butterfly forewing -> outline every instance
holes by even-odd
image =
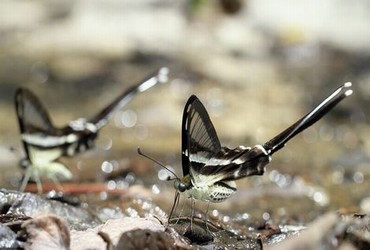
[[[183,175],[186,176],[189,172],[189,168],[198,173],[206,163],[211,158],[221,150],[221,146],[216,132],[211,122],[207,111],[197,97],[193,95],[189,99],[185,106],[183,115],[182,134],[182,159]]]
[[[197,185],[212,185],[217,182],[231,181],[252,175],[259,175],[263,174],[265,165],[270,161],[270,158],[264,149],[261,147],[248,148],[241,146],[235,149],[229,149],[226,147],[221,147],[217,134],[206,110],[204,106],[196,96],[191,96],[188,101],[185,107],[183,121],[183,169],[184,175],[191,174],[193,183]]]
[[[42,132],[45,133],[54,133],[54,127],[48,114],[46,110],[34,95],[29,91],[25,89],[18,89],[15,99],[16,105],[16,109],[22,135],[24,133]]]
[[[48,114],[45,109],[35,96],[31,92],[26,89],[18,89],[15,96],[15,102],[17,115],[22,136],[27,136],[31,134],[37,133],[41,134],[48,133],[54,133],[54,127],[50,119]],[[31,153],[29,149],[28,143],[23,140],[22,141],[28,158],[30,161]]]

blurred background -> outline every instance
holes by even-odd
[[[62,127],[72,120],[80,117],[91,118],[128,87],[138,82],[159,67],[166,66],[170,69],[170,81],[139,95],[114,116],[107,126],[101,130],[95,149],[73,158],[62,158],[74,174],[74,182],[104,181],[110,176],[122,176],[124,187],[136,184],[145,186],[156,203],[167,199],[163,208],[172,206],[173,184],[157,178],[160,167],[138,155],[136,150],[139,145],[143,151],[172,168],[181,177],[181,120],[184,105],[191,94],[196,94],[206,106],[223,145],[233,148],[239,145],[251,146],[264,143],[307,113],[339,86],[348,81],[353,83],[354,94],[342,102],[319,122],[289,142],[286,147],[274,155],[264,176],[238,180],[238,191],[230,200],[213,206],[228,215],[252,213],[256,216],[273,217],[295,216],[309,219],[325,211],[343,209],[370,212],[369,170],[370,160],[369,106],[370,94],[370,2],[364,0],[352,1],[330,0],[299,1],[247,0],[188,1],[153,0],[59,1],[53,0],[37,1],[3,0],[0,4],[0,153],[1,187],[17,190],[23,171],[17,164],[24,155],[13,100],[17,87],[27,87],[37,95],[48,111],[55,125]]]

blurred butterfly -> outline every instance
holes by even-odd
[[[36,96],[29,90],[21,88],[16,91],[15,98],[16,111],[18,119],[23,143],[26,154],[26,159],[22,160],[21,165],[28,169],[22,183],[20,190],[23,191],[29,179],[32,178],[37,182],[39,192],[41,188],[39,176],[45,176],[53,180],[58,184],[60,180],[68,180],[72,178],[72,174],[65,165],[57,161],[61,156],[73,156],[78,153],[86,151],[94,146],[99,130],[107,124],[110,117],[118,110],[128,103],[137,94],[143,92],[156,85],[167,81],[168,69],[164,67],[158,70],[136,85],[131,87],[120,95],[110,104],[95,116],[90,119],[81,118],[70,122],[64,128],[56,128],[53,124],[46,110]]]
[[[198,98],[194,94],[189,98],[184,109],[182,124],[182,162],[183,178],[176,178],[174,183],[176,190],[175,200],[170,215],[170,219],[178,203],[180,192],[187,192],[189,196],[196,200],[200,200],[214,203],[221,202],[230,197],[236,190],[235,180],[249,176],[256,175],[261,175],[265,172],[265,167],[271,160],[271,156],[276,152],[285,146],[290,139],[316,122],[337,105],[341,101],[348,96],[352,94],[351,83],[346,83],[337,89],[328,97],[315,108],[298,121],[270,140],[262,145],[257,145],[253,147],[248,147],[240,146],[234,149],[230,149],[226,147],[222,147],[219,140],[215,129],[205,108]]]

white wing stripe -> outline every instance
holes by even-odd
[[[24,134],[23,133],[22,138],[26,143],[37,146],[44,147],[53,147],[63,145],[63,144],[77,142],[78,138],[75,134],[71,134],[64,136],[53,136],[42,134]]]

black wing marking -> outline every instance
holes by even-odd
[[[192,95],[187,102],[184,109],[182,123],[182,161],[183,175],[185,176],[189,174],[189,168],[191,167],[195,171],[199,172],[208,160],[221,150],[221,146],[217,134],[205,108],[198,98],[194,95]]]
[[[15,103],[17,115],[19,122],[21,133],[43,132],[46,133],[55,133],[55,128],[52,123],[50,118],[46,110],[36,96],[30,91],[26,89],[21,88],[16,91],[15,98]]]
[[[149,75],[149,76],[139,83],[131,87],[120,95],[116,99],[93,118],[88,122],[95,124],[97,129],[98,130],[107,124],[109,119],[116,111],[120,109],[128,103],[137,94],[145,91],[159,83],[163,83],[167,81],[168,76],[168,68],[162,67],[153,73]]]
[[[252,148],[247,148],[240,146],[234,149],[223,147],[220,152],[210,158],[206,164],[197,172],[197,175],[193,176],[193,182],[199,185],[211,185],[217,182],[227,182],[254,175],[262,175],[265,170],[265,166],[271,161],[271,157],[267,153],[262,146],[258,145]]]
[[[342,86],[337,89],[329,96],[323,101],[315,108],[291,126],[269,141],[264,144],[263,146],[270,155],[284,147],[287,142],[296,135],[304,130],[319,120],[345,98],[350,95],[354,92],[350,89],[352,85],[349,81]]]
[[[36,96],[30,91],[26,89],[20,88],[16,91],[15,98],[15,103],[16,111],[21,133],[22,136],[26,134],[38,133],[43,134],[55,134],[56,130],[52,123],[50,118],[46,110]],[[22,139],[27,156],[29,160],[29,152],[27,143]]]
[[[223,147],[219,150],[209,150],[205,160],[201,165],[196,165],[190,160],[191,167],[198,166],[196,169],[198,176],[193,176],[195,183],[205,182],[211,184],[220,181],[230,181],[253,175],[262,175],[264,172],[264,167],[270,162],[272,154],[282,148],[286,142],[305,129],[312,125],[320,119],[346,97],[352,94],[351,83],[346,83],[335,91],[314,109],[305,116],[271,140],[266,143],[262,146],[258,145],[252,148],[247,148],[240,146],[235,149],[230,149]],[[202,112],[198,112],[198,116],[203,117],[212,125],[204,108],[198,100],[198,105],[202,107]],[[183,163],[184,161],[184,152],[183,154]],[[198,151],[195,149],[194,154]],[[184,139],[183,141],[183,149],[184,147]],[[213,125],[212,130],[214,131]],[[190,156],[191,158],[191,149]]]

